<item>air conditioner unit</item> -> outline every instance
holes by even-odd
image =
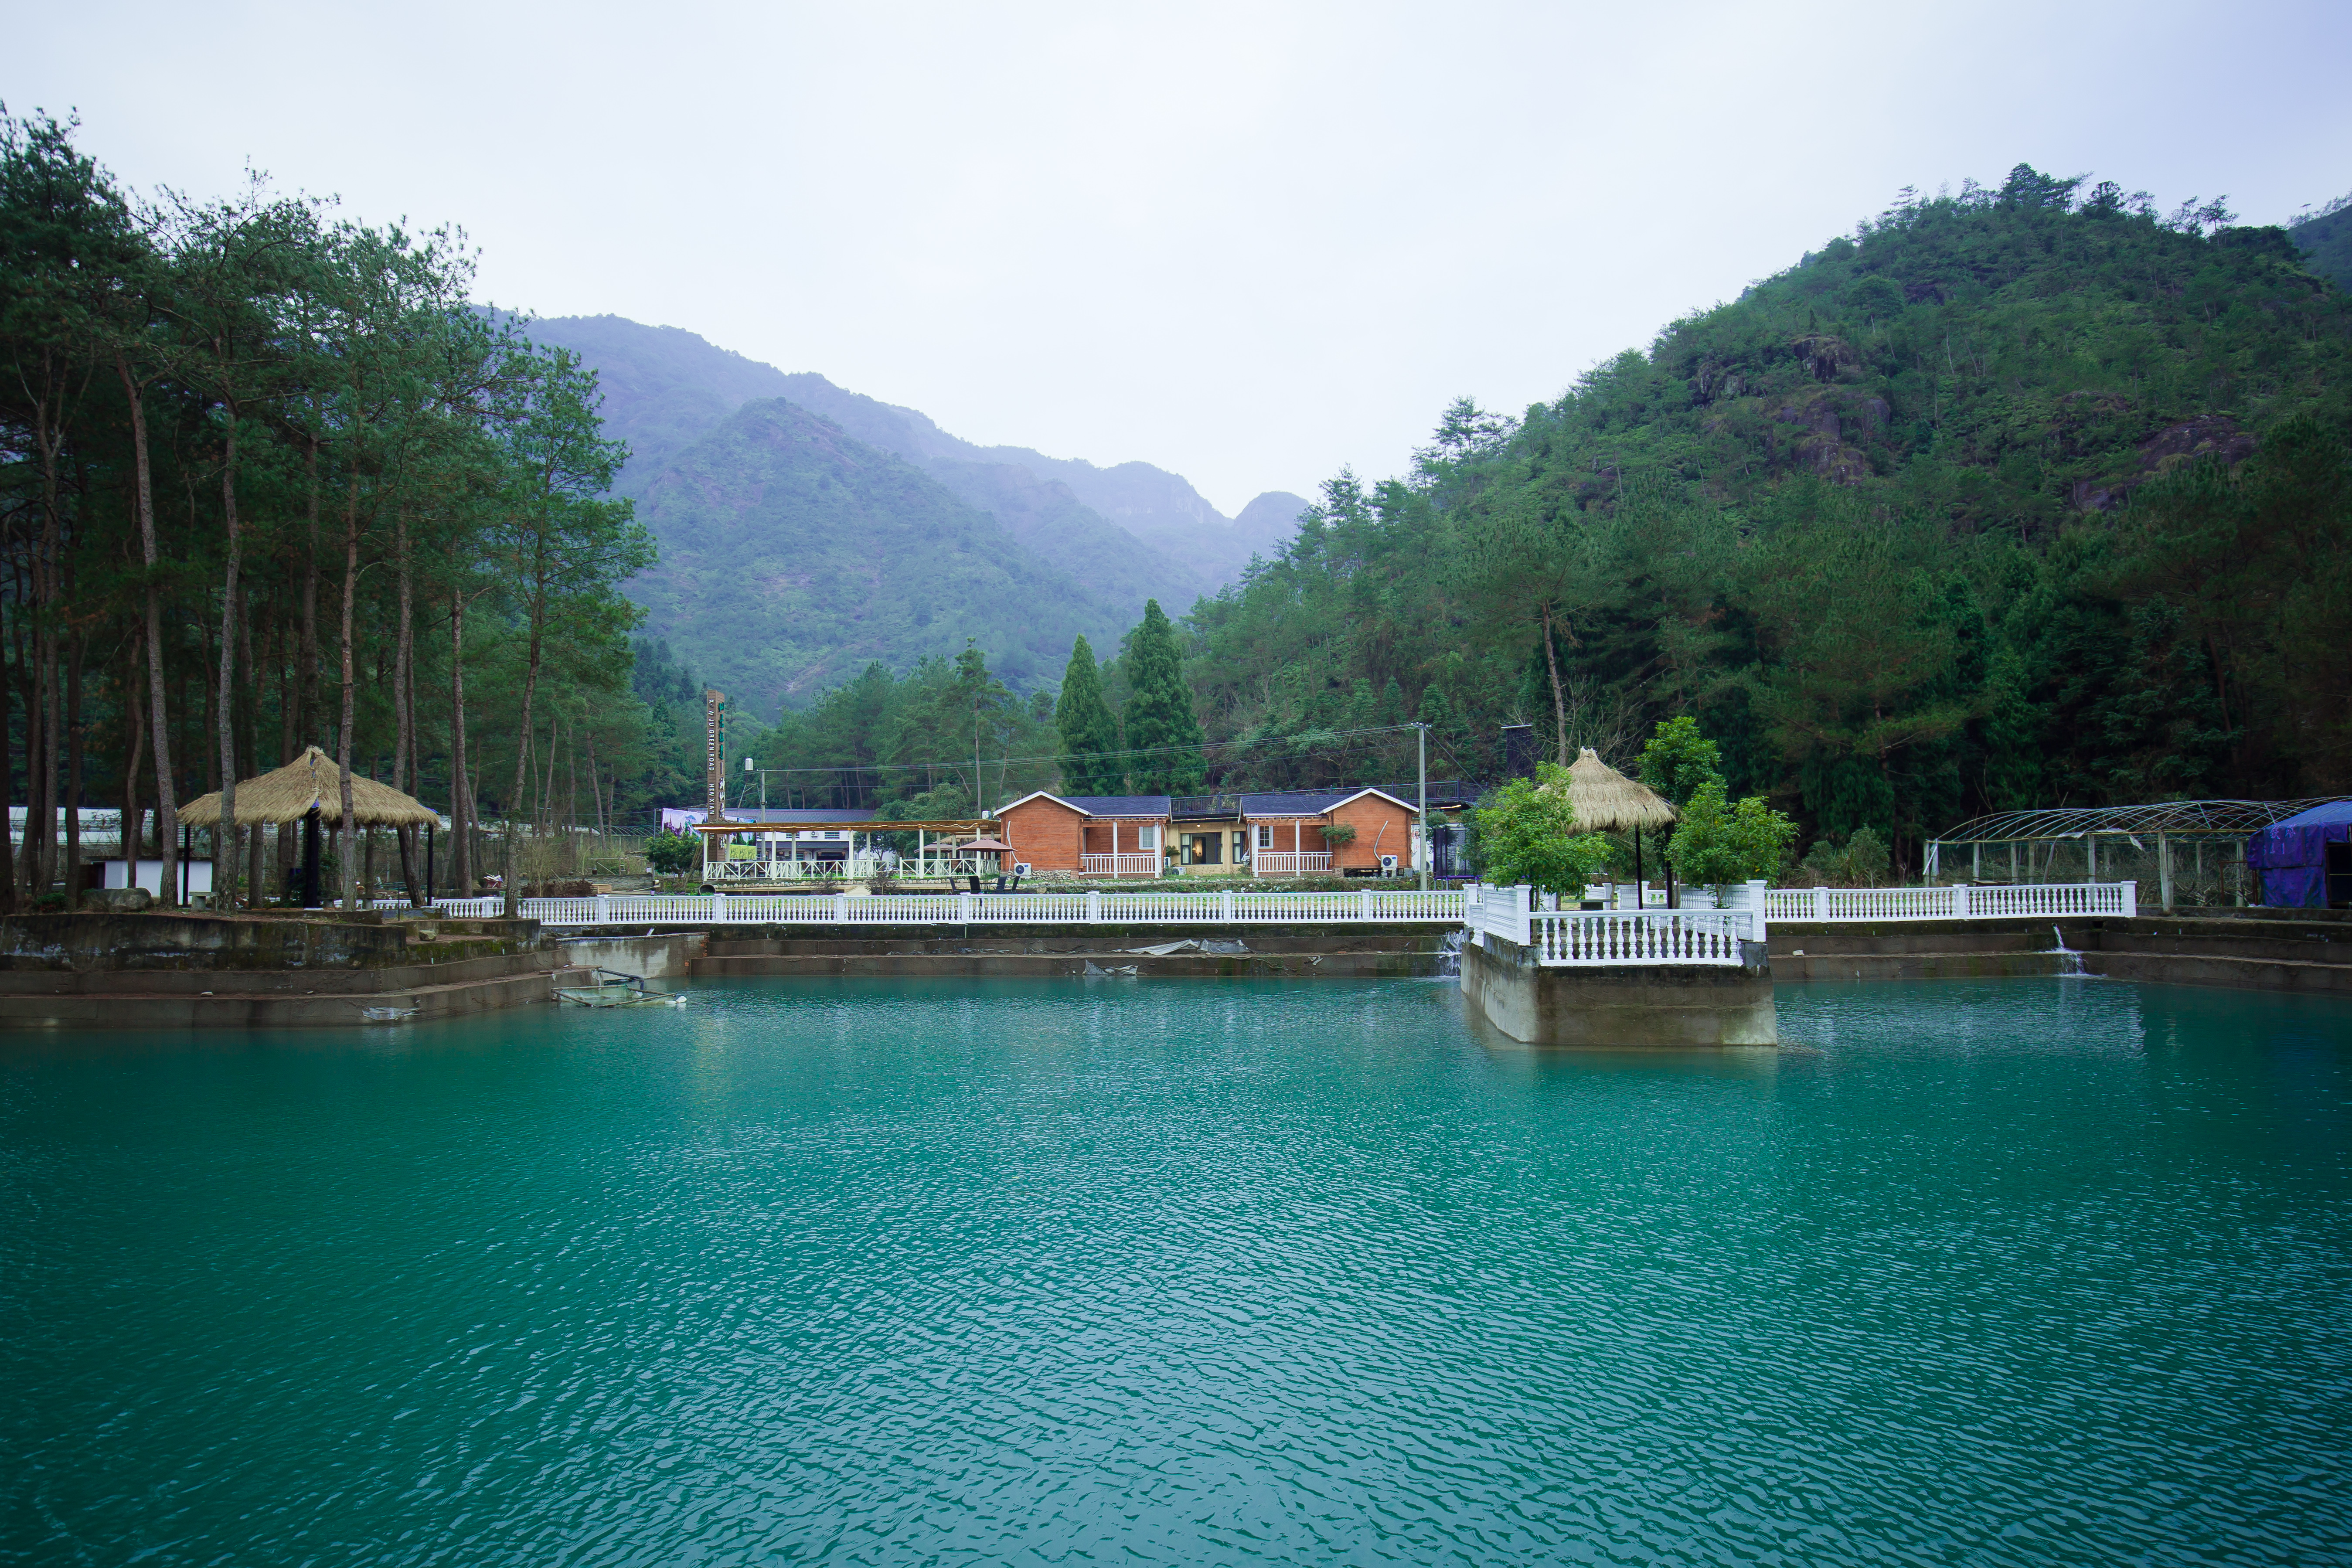
[[[1013,875],[1020,878],[1026,878],[1033,875],[1031,863],[1016,862],[1013,867]]]
[[[1396,871],[1400,863],[1399,856],[1391,854],[1384,854],[1380,857],[1379,864],[1382,873],[1392,873]]]

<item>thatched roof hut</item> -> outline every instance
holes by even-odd
[[[240,826],[299,822],[317,808],[323,825],[338,826],[341,819],[341,776],[334,761],[314,745],[288,765],[236,784],[236,821]],[[438,815],[411,796],[378,781],[353,775],[353,817],[361,826],[429,826],[440,822]],[[221,795],[216,791],[187,803],[177,814],[180,823],[196,826],[217,826],[221,813]]]
[[[1566,794],[1579,826],[1589,831],[1622,831],[1666,826],[1677,819],[1675,806],[1646,785],[1622,773],[1601,762],[1593,749],[1587,746],[1567,771]],[[1556,783],[1542,787],[1555,790],[1561,787]]]

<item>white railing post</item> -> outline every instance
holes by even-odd
[[[844,892],[835,892],[831,899],[831,917],[835,923],[845,923],[847,920],[847,894]]]
[[[968,892],[959,892],[957,896],[958,919],[960,923],[970,924],[972,918],[972,895]]]
[[[2127,919],[2137,918],[2137,881],[2126,881],[2121,884],[2121,895],[2124,917]]]
[[[1827,921],[1829,918],[1829,889],[1818,886],[1813,890],[1813,907],[1812,919],[1817,921]]]
[[[1234,894],[1230,889],[1221,889],[1219,919],[1221,922],[1229,923],[1234,920]]]
[[[1970,918],[1970,889],[1968,884],[1955,884],[1952,889],[1954,903],[1953,913],[1955,918],[1965,920]]]
[[[598,925],[609,924],[611,921],[609,895],[600,893],[595,896],[595,921]]]
[[[711,896],[710,917],[713,923],[721,923],[725,921],[726,895],[722,892],[714,891]]]
[[[1084,919],[1090,923],[1098,923],[1102,917],[1102,895],[1099,889],[1088,889],[1085,895],[1086,900]]]
[[[1373,919],[1372,893],[1368,889],[1360,892],[1357,918],[1360,921],[1369,922]]]

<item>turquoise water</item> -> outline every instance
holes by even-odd
[[[45,1563],[2288,1563],[2352,1558],[2352,1007],[2264,996],[2055,980],[1782,989],[1783,1053],[1599,1057],[1531,1051],[1474,1032],[1441,984],[1106,982],[953,985],[763,982],[700,986],[685,1010],[509,1014],[458,1025],[360,1034],[0,1040],[0,1561]]]

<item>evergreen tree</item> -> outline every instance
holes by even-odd
[[[1118,723],[1104,697],[1099,670],[1088,642],[1082,635],[1076,639],[1052,716],[1060,740],[1058,761],[1065,792],[1080,795],[1118,794],[1125,784],[1122,760],[1108,754],[1118,751]]]
[[[1137,788],[1151,794],[1198,791],[1204,776],[1201,727],[1183,673],[1181,654],[1173,626],[1155,598],[1147,602],[1143,622],[1131,633],[1124,656],[1131,693],[1125,716],[1126,736],[1129,748],[1140,753],[1130,760],[1129,773]]]

